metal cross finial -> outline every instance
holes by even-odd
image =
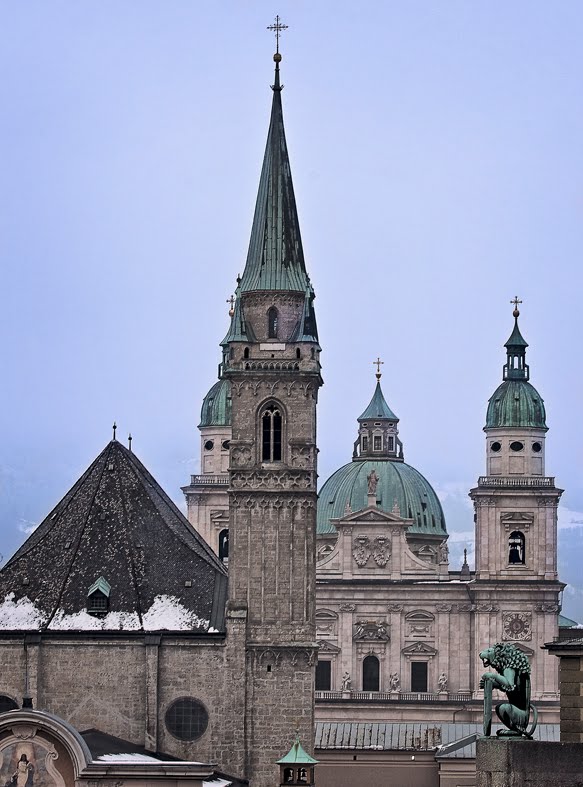
[[[514,299],[509,302],[514,305],[513,315],[516,319],[518,317],[520,313],[518,307],[522,302],[523,301],[518,298],[516,295]]]
[[[234,313],[234,307],[235,299],[234,295],[231,295],[229,299],[225,301],[230,304],[229,315],[231,317],[233,317]]]
[[[115,442],[116,438],[116,435],[117,425],[115,421],[114,421],[112,429],[113,429],[113,439]]]
[[[377,370],[376,375],[377,380],[380,380],[381,377],[380,366],[385,364],[384,363],[384,362],[380,360],[380,357],[377,357],[377,360],[372,363],[377,366]]]
[[[131,433],[129,433],[128,438],[128,447],[131,452],[132,449],[132,438],[133,440]]]
[[[276,15],[274,24],[267,27],[268,30],[275,32],[276,40],[276,53],[279,53],[279,40],[280,34],[282,30],[288,29],[287,25],[281,23],[279,15]]]

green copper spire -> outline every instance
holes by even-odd
[[[377,382],[373,396],[369,404],[363,413],[359,416],[358,421],[374,419],[387,419],[396,422],[400,419],[392,412],[385,399],[381,388],[380,379],[381,374],[377,374]]]
[[[248,255],[240,286],[240,293],[264,290],[306,292],[310,287],[306,270],[284,129],[279,66],[281,56],[278,51],[274,56],[275,64],[275,76],[271,117],[253,222]]]
[[[518,318],[520,314],[518,308],[518,304],[522,302],[517,297],[510,303],[514,303],[515,307],[513,314],[515,321],[514,327],[511,335],[505,345],[507,349],[507,362],[503,368],[503,380],[523,380],[528,381],[529,377],[529,368],[525,361],[526,348],[529,346],[522,336],[518,326]]]

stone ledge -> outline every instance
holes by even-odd
[[[581,787],[583,768],[583,746],[577,742],[555,742],[521,739],[479,738],[476,745],[476,787],[549,787],[549,785],[559,785],[563,787]]]

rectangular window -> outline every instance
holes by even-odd
[[[411,662],[411,692],[427,692],[427,669],[428,665],[427,662]]]
[[[389,451],[393,451],[394,449],[394,438],[395,437],[391,436],[388,439],[388,447]]]
[[[362,444],[362,451],[365,452],[368,450],[368,438],[367,436],[363,436],[361,446]]]
[[[331,691],[331,661],[327,660],[322,661],[318,660],[316,667],[316,682],[315,687],[316,691]]]
[[[373,450],[376,451],[381,451],[382,449],[382,437],[379,435],[374,435],[373,442]]]

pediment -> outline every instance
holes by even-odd
[[[510,513],[506,513],[501,515],[501,521],[504,523],[528,523],[532,524],[534,521],[534,516],[532,513],[520,512],[512,512]]]
[[[419,641],[407,646],[401,650],[403,655],[417,655],[434,656],[437,654],[437,650],[424,642]]]
[[[516,642],[514,643],[513,643],[517,650],[521,651],[525,655],[530,658],[534,657],[535,651],[521,643],[517,642]]]
[[[435,618],[433,614],[427,611],[423,610],[415,610],[410,612],[405,616],[408,621],[423,622],[432,622]]]
[[[372,522],[376,522],[384,524],[409,524],[412,520],[402,518],[397,514],[387,512],[377,507],[369,506],[354,512],[349,512],[337,519],[331,520],[333,524],[348,525],[353,525],[362,522],[368,523]]]
[[[318,640],[317,642],[318,648],[320,653],[335,653],[333,654],[339,653],[341,649],[332,643],[328,641],[324,640]]]
[[[334,619],[334,620],[338,618],[338,614],[332,610],[326,609],[318,609],[315,614],[316,620],[330,620]]]

